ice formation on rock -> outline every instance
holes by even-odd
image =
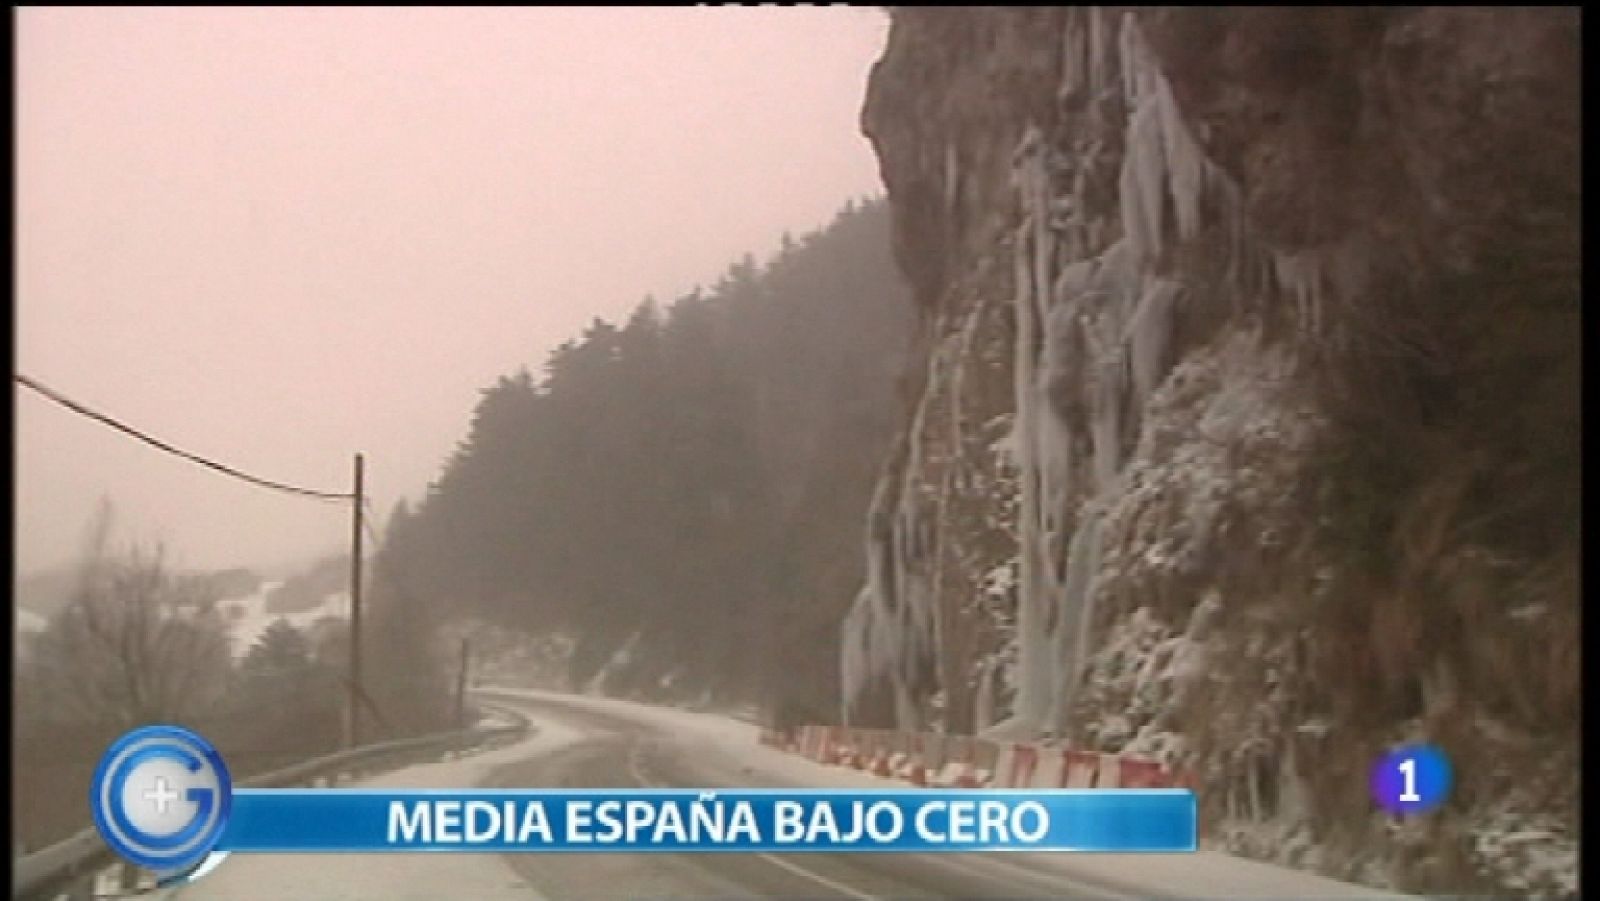
[[[997,733],[1012,735],[1065,734],[1093,633],[1103,515],[1127,499],[1127,472],[1148,402],[1182,355],[1195,349],[1178,335],[1193,296],[1223,294],[1234,314],[1265,291],[1292,299],[1295,320],[1308,332],[1320,329],[1328,297],[1357,287],[1363,274],[1361,247],[1282,252],[1254,246],[1243,218],[1237,186],[1204,154],[1176,107],[1169,85],[1131,13],[1114,15],[1096,6],[1067,19],[1057,98],[1072,111],[1076,139],[1068,148],[1028,123],[1011,151],[1010,184],[1020,213],[1011,229],[1011,428],[1001,443],[1016,480],[1015,672],[1001,674],[1016,691]],[[944,449],[957,454],[962,444],[963,367],[985,306],[978,302],[961,313],[958,343],[946,342],[931,354],[924,392],[907,433],[904,456],[887,469],[870,517],[867,583],[843,625],[841,661],[847,716],[859,713],[860,698],[874,686],[891,694],[898,723],[919,722],[926,698],[936,691],[943,623],[937,549],[948,488],[932,489],[923,480],[930,465],[948,467],[948,461],[923,459],[935,396],[949,400]],[[1212,284],[1190,285],[1171,259],[1179,247],[1208,240]],[[960,151],[953,141],[944,145],[943,188],[946,208],[957,201]],[[1089,187],[1107,165],[1117,165],[1114,196],[1094,199]]]
[[[909,425],[882,477],[867,540],[871,572],[842,634],[846,717],[859,724],[977,731],[1009,739],[1056,739],[1195,767],[1227,847],[1381,882],[1369,862],[1394,850],[1326,789],[1327,773],[1344,769],[1375,694],[1394,694],[1385,713],[1418,734],[1408,692],[1425,714],[1455,709],[1470,692],[1461,664],[1422,663],[1427,649],[1384,647],[1383,612],[1414,585],[1374,591],[1348,532],[1388,532],[1362,488],[1387,475],[1348,449],[1362,390],[1337,387],[1364,361],[1423,359],[1419,367],[1442,373],[1438,315],[1418,313],[1417,284],[1495,281],[1495,255],[1531,247],[1534,280],[1565,273],[1563,132],[1563,67],[1539,65],[1527,48],[1562,49],[1556,13],[1426,11],[1309,13],[1072,8],[897,13],[890,48],[873,76],[864,117],[897,213],[897,255],[919,294],[927,368],[908,379]],[[1558,834],[1528,854],[1490,833],[1473,853],[1521,867],[1540,855],[1570,856],[1571,842]],[[1396,682],[1375,691],[1328,684],[1330,646],[1346,648],[1366,682]],[[1526,632],[1552,620],[1556,607],[1525,604],[1495,611],[1496,621]],[[1457,153],[1436,140],[1487,125],[1485,149]],[[1507,74],[1525,91],[1500,107],[1482,75]],[[1490,660],[1479,675],[1505,681]],[[1443,582],[1483,582],[1443,571]],[[1413,384],[1396,396],[1431,396]]]

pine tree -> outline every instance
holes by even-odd
[[[827,696],[836,670],[831,631],[814,625],[836,620],[857,589],[862,566],[856,546],[878,462],[898,421],[891,378],[906,347],[910,311],[889,254],[887,209],[880,201],[859,206],[853,200],[828,228],[796,239],[786,235],[779,256],[764,271],[748,253],[733,263],[709,290],[698,287],[663,307],[647,296],[620,327],[599,319],[549,353],[537,383],[525,370],[483,391],[466,435],[420,505],[394,514],[375,571],[405,585],[419,607],[407,616],[423,624],[466,612],[535,633],[564,633],[575,641],[568,672],[576,685],[589,682],[627,645],[629,662],[606,674],[611,689],[684,697],[706,691],[750,698],[781,682]]]

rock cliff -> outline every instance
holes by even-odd
[[[1572,892],[1576,886],[1578,635],[1579,12],[1547,9],[897,9],[862,111],[894,212],[894,249],[922,317],[904,429],[879,481],[867,524],[868,577],[843,627],[841,662],[847,721],[1059,741],[1173,760],[1200,773],[1203,820],[1210,839],[1242,852],[1406,890]],[[1454,758],[1459,782],[1441,813],[1400,824],[1377,813],[1366,793],[1367,768],[1388,745],[1431,740]]]

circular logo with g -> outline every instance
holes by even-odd
[[[206,740],[186,729],[168,724],[138,728],[117,739],[102,757],[91,785],[90,802],[96,828],[110,847],[129,862],[156,871],[180,870],[199,861],[217,844],[226,823],[231,797],[231,780],[219,754]]]

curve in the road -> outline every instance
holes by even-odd
[[[1108,887],[1056,878],[1043,879],[996,865],[975,855],[841,854],[808,853],[792,855],[726,853],[577,855],[540,853],[508,855],[518,874],[550,897],[715,897],[842,898],[864,901],[892,898],[1102,898],[1131,897]],[[706,758],[696,758],[667,731],[640,721],[554,701],[517,698],[536,719],[553,720],[585,734],[582,739],[556,753],[501,766],[488,777],[494,787],[557,788],[679,787],[720,789],[752,786],[748,773],[717,772]],[[511,699],[497,695],[499,704]]]

